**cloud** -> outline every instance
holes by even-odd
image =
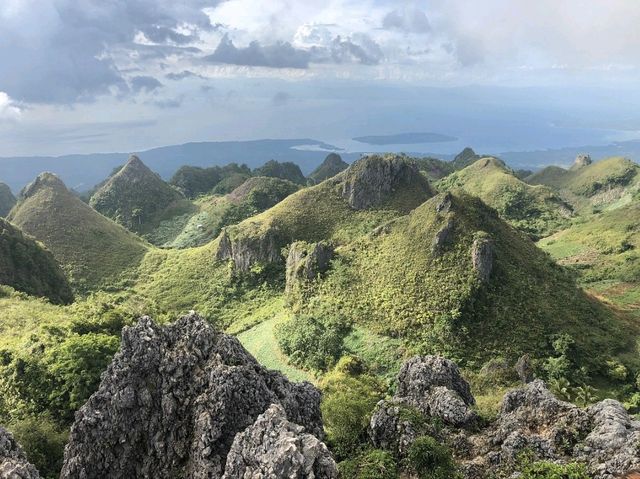
[[[159,89],[164,85],[155,78],[150,76],[136,76],[130,79],[130,83],[132,90],[136,93],[144,92],[149,93],[153,92]]]
[[[162,109],[169,109],[178,108],[183,105],[184,97],[180,96],[180,97],[169,99],[154,101],[154,105]]]
[[[224,37],[213,54],[206,57],[207,62],[260,67],[279,68],[309,69],[311,63],[333,63],[337,64],[354,63],[360,63],[366,65],[374,65],[379,63],[384,56],[380,46],[367,35],[363,34],[357,34],[344,39],[339,35],[330,40],[327,45],[315,45],[308,48],[298,48],[287,42],[280,42],[269,45],[263,45],[257,41],[253,41],[246,47],[236,47],[228,35]]]
[[[403,10],[394,10],[385,15],[382,22],[382,27],[387,30],[398,30],[411,33],[427,33],[431,31],[431,25],[425,13],[417,8],[407,8]]]
[[[238,65],[278,68],[293,68],[304,69],[308,68],[311,57],[309,51],[294,48],[291,43],[285,42],[279,42],[272,45],[262,45],[257,41],[251,42],[247,47],[239,48],[235,46],[230,38],[225,35],[213,54],[206,57],[206,60],[211,62]]]
[[[31,103],[69,103],[94,100],[95,96],[116,90],[125,91],[127,87],[112,51],[119,48],[134,52],[145,47],[137,43],[136,38],[143,38],[151,44],[178,47],[197,41],[202,33],[213,28],[202,8],[218,3],[214,0],[183,0],[179,2],[172,0],[9,0],[0,3],[0,89],[19,101]]]
[[[165,75],[166,78],[173,81],[179,81],[188,78],[204,78],[203,76],[193,72],[189,70],[184,70],[180,72],[172,72]]]
[[[22,113],[20,108],[14,103],[6,92],[0,91],[0,122],[6,121],[10,121],[18,119]]]

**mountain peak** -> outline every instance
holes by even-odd
[[[592,160],[589,154],[578,154],[573,164],[570,169],[575,170],[588,166],[592,164]]]
[[[21,198],[24,199],[31,197],[44,188],[48,188],[60,192],[69,192],[63,181],[56,175],[50,172],[43,172],[37,176],[35,180],[25,187],[20,194]]]
[[[309,176],[309,178],[313,179],[316,184],[336,175],[349,167],[348,163],[344,162],[340,155],[334,152],[330,153],[324,160]]]
[[[470,165],[476,161],[481,158],[471,147],[466,147],[457,155],[452,162],[455,169],[461,169],[466,167]]]

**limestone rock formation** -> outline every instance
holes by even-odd
[[[282,262],[281,246],[282,242],[277,227],[270,227],[266,231],[254,236],[242,236],[232,239],[229,235],[226,229],[221,233],[218,248],[216,252],[216,260],[221,261],[228,260],[232,260],[234,265],[234,270],[239,273],[245,273],[249,271],[254,264],[261,263],[265,264]]]
[[[493,242],[490,237],[482,236],[474,240],[471,253],[473,267],[479,279],[483,282],[489,281],[493,268],[495,250]]]
[[[343,161],[340,155],[336,153],[329,153],[322,164],[317,167],[308,177],[316,184],[333,177],[348,168],[349,165]]]
[[[415,162],[410,161],[400,156],[383,157],[377,156],[371,156],[360,159],[353,164],[345,171],[342,177],[342,195],[353,209],[360,210],[383,205],[397,189],[413,185],[426,195],[430,197],[430,188],[426,179],[422,177]]]
[[[288,421],[286,413],[282,406],[273,403],[266,412],[259,416],[255,423],[236,436],[227,457],[224,479],[262,478],[267,479],[293,478],[306,479],[337,479],[338,475],[337,467],[326,446],[314,436],[305,432],[304,428]]]
[[[450,219],[441,229],[437,231],[433,239],[432,245],[432,249],[434,253],[440,252],[449,241],[451,238],[455,225],[454,221]]]
[[[0,426],[0,478],[5,479],[39,479],[40,475],[34,466],[29,463],[23,451],[14,439],[12,435]]]
[[[286,266],[286,293],[289,294],[294,290],[299,283],[316,279],[319,275],[326,272],[329,268],[331,260],[334,254],[334,249],[332,245],[326,242],[321,242],[310,244],[303,242],[296,242],[290,245]]]
[[[427,417],[441,420],[444,424],[457,427],[465,427],[473,425],[477,422],[477,415],[471,408],[475,403],[468,383],[461,377],[458,367],[452,361],[436,356],[413,357],[404,363],[398,375],[398,384],[397,391],[391,401],[381,401],[377,406],[370,421],[370,434],[373,444],[377,447],[387,448],[401,455],[405,453],[413,441],[420,435],[417,427],[403,414],[403,410],[408,407],[417,411]]]
[[[589,165],[592,164],[592,160],[589,154],[578,154],[573,164],[570,169],[571,170],[577,170],[584,167]]]
[[[228,454],[237,435],[255,423],[257,418],[273,404],[280,405],[288,421],[304,428],[307,433],[321,440],[322,434],[319,391],[309,383],[292,384],[280,373],[266,370],[244,349],[235,337],[217,332],[204,320],[193,313],[166,327],[160,327],[147,317],[141,318],[137,325],[123,329],[121,349],[103,376],[99,389],[77,413],[65,454],[61,478],[134,478],[138,477],[169,478],[219,478],[223,476]],[[319,451],[321,447],[296,429],[297,445],[309,455],[312,450],[318,452],[318,463],[322,462]],[[238,444],[244,444],[257,433],[251,430]],[[263,439],[273,440],[269,432]],[[252,447],[267,447],[256,443]],[[259,430],[264,421],[254,428]]]

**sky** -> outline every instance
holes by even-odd
[[[475,142],[486,148],[536,148],[634,138],[640,129],[640,94],[636,91],[640,75],[640,2],[629,0],[586,1],[582,0],[428,0],[419,1],[347,0],[1,0],[0,5],[0,156],[51,155],[105,151],[131,151],[191,141],[268,138],[313,138],[347,145],[352,136],[424,131],[456,136],[462,143]]]

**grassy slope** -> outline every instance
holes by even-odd
[[[479,197],[486,203],[497,210],[503,218],[510,222],[515,227],[536,238],[548,235],[551,231],[556,231],[566,224],[570,211],[566,204],[554,193],[549,188],[542,186],[531,186],[518,179],[513,172],[497,159],[491,158],[483,158],[467,167],[444,178],[438,185],[440,189],[448,190],[454,188],[460,188],[469,193]]]
[[[22,199],[10,215],[10,221],[45,245],[53,254],[68,274],[72,285],[79,291],[83,292],[111,287],[124,287],[137,268],[148,249],[147,245],[133,234],[95,211],[67,190],[63,183],[52,174],[43,174],[26,197]]]
[[[73,301],[73,294],[66,277],[51,253],[31,238],[27,237],[20,231],[5,220],[0,219],[0,283],[4,284],[31,295],[47,297],[52,303],[68,303]]]
[[[613,157],[593,163],[587,166],[574,170],[566,170],[556,167],[549,167],[527,178],[527,182],[531,184],[546,185],[558,192],[581,213],[591,213],[594,208],[598,210],[616,208],[629,203],[638,196],[640,188],[640,167],[629,159],[618,157]]]
[[[318,301],[327,307],[333,307],[356,324],[387,335],[403,337],[415,350],[443,352],[467,364],[501,355],[514,359],[526,351],[538,356],[548,350],[550,335],[562,332],[570,333],[578,342],[584,360],[589,363],[589,351],[599,351],[608,354],[633,347],[625,337],[626,330],[601,305],[587,297],[576,285],[570,274],[557,266],[531,242],[499,219],[495,213],[476,199],[465,195],[455,197],[453,212],[446,215],[435,213],[442,196],[430,200],[407,216],[392,223],[387,234],[367,238],[341,249],[333,268],[309,304]],[[489,233],[495,242],[496,256],[493,277],[488,285],[481,285],[473,273],[470,250],[475,236],[480,230]],[[431,248],[434,236],[451,218],[455,227],[450,245],[440,255],[433,254]]]

